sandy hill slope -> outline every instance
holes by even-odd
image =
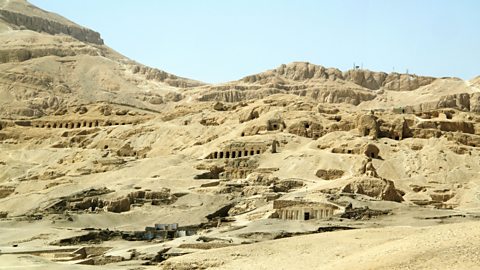
[[[480,258],[474,255],[480,243],[480,236],[477,227],[478,223],[460,224],[421,228],[402,228],[372,229],[320,234],[265,242],[260,244],[255,249],[251,249],[248,245],[243,247],[226,248],[220,251],[211,251],[201,252],[177,258],[165,263],[163,269],[187,269],[188,265],[195,265],[212,269],[353,269],[409,269],[413,267],[417,269],[465,269],[469,268],[478,269]]]

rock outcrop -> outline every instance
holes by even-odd
[[[440,97],[438,101],[421,103],[421,104],[410,106],[406,106],[402,111],[409,113],[419,113],[448,108],[451,109],[456,109],[461,111],[472,112],[480,112],[480,93],[462,93],[444,96]]]
[[[0,18],[6,22],[20,28],[22,27],[36,32],[43,32],[54,35],[61,34],[68,35],[80,41],[91,43],[99,45],[103,45],[104,43],[99,33],[89,29],[81,27],[72,23],[68,25],[57,21],[51,20],[36,16],[24,14],[17,12],[10,11],[5,9],[0,9]]]
[[[313,79],[328,79],[330,80],[343,79],[342,73],[340,70],[333,68],[326,68],[322,66],[315,65],[307,62],[295,62],[288,64],[284,64],[279,67],[275,69],[271,70],[258,74],[248,76],[242,79],[243,82],[250,83],[265,83],[270,82],[272,78],[279,78],[276,82],[282,82],[281,78],[282,79],[287,79],[295,81],[303,81]]]
[[[359,117],[356,124],[358,129],[361,136],[370,136],[374,139],[376,139],[379,135],[379,125],[377,117],[372,113],[368,113],[370,114],[366,114]]]
[[[345,172],[341,170],[335,169],[319,169],[318,171],[317,169],[316,176],[318,177],[325,180],[334,180],[340,178],[344,175]]]
[[[372,90],[377,90],[381,88],[389,90],[400,91],[410,91],[429,84],[436,79],[432,77],[427,77],[408,74],[377,72],[361,69],[350,70],[343,73],[339,70],[334,68],[326,68],[322,66],[316,65],[306,62],[294,62],[289,64],[284,64],[277,68],[272,70],[257,74],[248,76],[242,79],[243,82],[248,83],[264,84],[273,82],[273,85],[284,84],[286,80],[298,81],[319,80],[333,80],[350,81],[362,87]]]
[[[379,178],[369,177],[365,177],[355,180],[344,186],[340,192],[366,195],[370,197],[382,200],[400,202],[404,200],[400,192],[397,191],[393,182],[389,180]]]

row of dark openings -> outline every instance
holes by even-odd
[[[253,155],[257,154],[261,154],[261,150],[243,150],[245,151],[240,150],[239,151],[235,151],[229,152],[231,151],[223,152],[214,152],[212,156],[213,159],[232,158],[235,158],[245,156]]]
[[[73,128],[90,127],[88,128],[96,127],[100,126],[99,121],[94,121],[96,122],[88,122],[68,123],[62,123],[56,124],[58,123],[49,124],[51,123],[43,124],[39,124],[35,125],[35,127],[40,128]],[[130,123],[107,123],[106,126],[121,125],[132,124]]]

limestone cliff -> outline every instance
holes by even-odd
[[[316,65],[306,62],[294,62],[289,64],[284,64],[275,69],[261,73],[244,77],[241,81],[247,83],[267,84],[270,83],[283,83],[286,81],[292,81],[296,82],[313,80],[348,81],[352,82],[362,87],[372,90],[377,90],[382,88],[387,90],[404,91],[410,91],[429,84],[433,82],[435,78],[407,74],[376,72],[360,69],[350,70],[342,73],[339,69],[333,68],[326,68],[322,66]]]
[[[0,11],[0,19],[17,29],[26,29],[38,32],[42,32],[54,35],[59,34],[69,35],[80,41],[102,45],[104,44],[99,33],[75,24],[57,15],[52,15],[29,4],[25,0],[7,1],[5,0],[0,2],[3,7]]]

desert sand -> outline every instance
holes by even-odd
[[[358,69],[343,71],[305,62],[288,63],[264,72],[221,84],[209,84],[145,66],[119,54],[104,44],[100,34],[57,15],[37,8],[23,0],[0,0],[0,269],[475,269],[479,268],[480,166],[480,77],[467,81],[457,78],[437,78],[412,74],[389,73]]]

